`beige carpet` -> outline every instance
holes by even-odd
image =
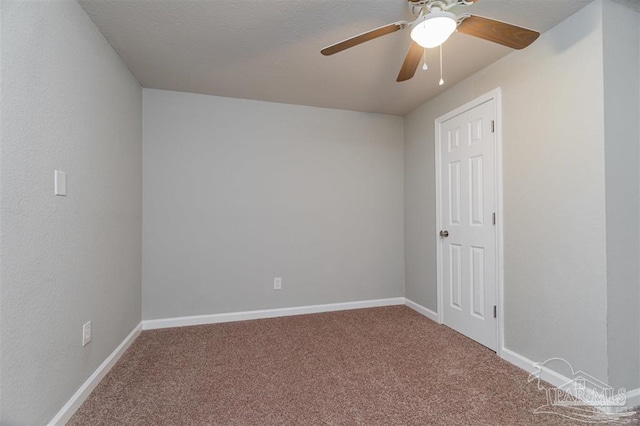
[[[70,421],[70,425],[214,425],[431,425],[498,425],[575,424],[561,416],[533,414],[534,409],[546,403],[545,393],[534,383],[527,383],[527,374],[499,358],[491,351],[444,326],[439,325],[403,306],[320,314],[150,331],[143,332]]]

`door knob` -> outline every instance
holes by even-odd
[[[449,232],[446,230],[441,230],[440,232],[440,236],[445,238],[449,236]]]

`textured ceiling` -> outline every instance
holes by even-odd
[[[639,12],[640,12],[640,0],[613,0],[628,7]]]
[[[314,106],[403,115],[460,81],[509,53],[511,49],[456,32],[444,46],[444,68],[446,84],[438,87],[438,50],[430,49],[428,55],[429,71],[418,71],[413,79],[399,84],[395,80],[410,43],[409,30],[399,31],[329,57],[319,54],[323,47],[391,22],[412,18],[405,0],[149,0],[79,0],[82,6],[144,87]],[[472,6],[464,8],[464,12],[497,19],[544,32],[581,8],[592,0],[481,0]]]

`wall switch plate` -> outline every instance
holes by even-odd
[[[274,289],[276,290],[280,290],[282,286],[282,278],[278,277],[274,278]]]
[[[83,324],[83,333],[82,346],[86,346],[91,340],[91,331],[92,333],[91,326],[91,321],[86,322],[88,323]]]
[[[66,173],[61,171],[56,170],[54,173],[54,191],[55,195],[63,196],[67,196]]]

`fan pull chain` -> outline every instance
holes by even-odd
[[[443,47],[444,46],[440,45],[440,74],[441,78],[439,82],[440,87],[441,86],[444,85],[443,72]]]
[[[423,63],[422,70],[426,71],[427,69],[428,71],[427,58],[427,50],[425,47],[423,50]]]

